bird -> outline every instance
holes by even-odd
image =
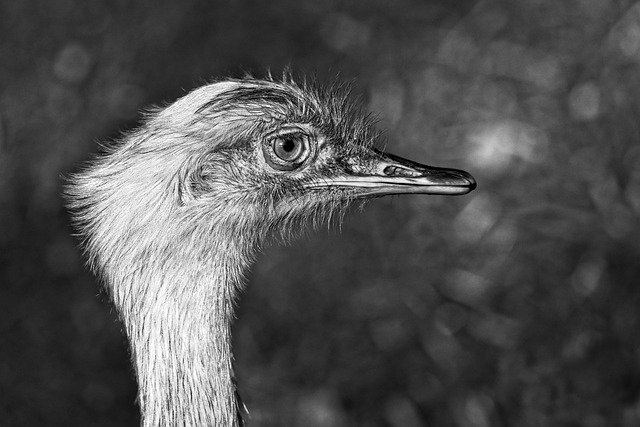
[[[115,307],[127,337],[138,386],[137,398],[143,426],[242,426],[246,415],[234,378],[231,333],[235,307],[251,265],[267,241],[288,242],[306,229],[340,216],[351,203],[387,195],[414,194],[462,195],[474,190],[477,181],[463,170],[427,166],[388,153],[375,147],[381,137],[374,120],[346,85],[338,83],[323,84],[286,74],[281,77],[243,77],[215,80],[191,91],[167,106],[146,111],[138,127],[103,145],[99,153],[67,178],[63,195],[88,268],[96,275]]]

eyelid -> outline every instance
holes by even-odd
[[[296,124],[282,125],[280,128],[265,135],[265,139],[270,140],[272,139],[289,135],[299,135],[311,138],[314,133],[313,132],[311,126],[307,125]]]

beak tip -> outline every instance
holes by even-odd
[[[471,174],[467,173],[465,173],[466,175],[465,177],[468,183],[468,187],[469,191],[470,192],[476,189],[477,187],[477,183],[475,179]]]
[[[467,194],[476,189],[477,187],[477,183],[474,177],[469,173],[463,170],[457,169],[439,169],[442,171],[448,176],[449,183],[452,188],[456,188],[460,191],[454,194],[462,195]]]

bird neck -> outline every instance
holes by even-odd
[[[199,425],[206,426],[239,426],[239,406],[233,374],[231,342],[231,328],[234,302],[241,277],[242,255],[230,248],[214,244],[213,253],[190,253],[191,259],[173,254],[151,262],[147,267],[137,271],[132,278],[136,282],[138,298],[128,298],[133,304],[119,304],[129,338],[139,386],[138,396],[142,414],[142,426],[155,426]],[[194,270],[193,261],[202,263]],[[180,260],[192,266],[187,270]]]

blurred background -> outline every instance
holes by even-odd
[[[389,151],[428,164],[468,169],[480,185],[472,194],[459,198],[415,196],[383,198],[349,214],[341,230],[320,230],[288,247],[269,247],[253,269],[235,328],[235,350],[240,391],[251,413],[249,426],[456,426],[639,426],[640,414],[640,2],[625,0],[490,0],[256,1],[0,0],[0,424],[10,426],[135,426],[139,422],[133,374],[118,318],[81,261],[60,196],[63,175],[77,169],[98,144],[138,124],[140,108],[173,100],[212,78],[281,71],[289,64],[297,76],[315,74],[320,82],[338,79],[351,82],[368,110],[378,115]]]

